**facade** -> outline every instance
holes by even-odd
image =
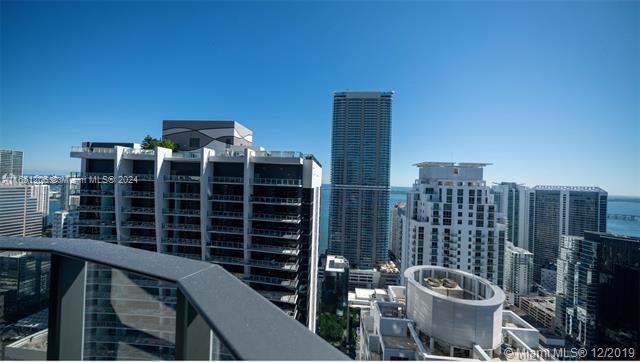
[[[518,247],[529,250],[528,240],[529,238],[529,190],[526,186],[517,184],[513,182],[503,182],[492,187],[491,191],[494,196],[494,200],[496,207],[496,212],[502,215],[506,220],[507,229],[506,234],[506,239]]]
[[[587,348],[598,347],[633,347],[638,351],[640,347],[640,287],[640,238],[593,232],[585,232],[583,236],[564,236],[561,242],[558,263],[556,318],[558,329],[576,343]]]
[[[399,202],[395,204],[391,211],[391,226],[390,249],[391,253],[395,259],[396,263],[400,264],[401,256],[402,245],[403,217],[406,211],[406,202]]]
[[[528,250],[534,253],[534,282],[541,284],[541,269],[546,268],[555,271],[555,264],[558,257],[558,246],[562,235],[582,236],[587,231],[606,232],[607,220],[607,192],[597,187],[549,186],[537,186],[532,189],[534,194],[532,207],[534,211],[529,214],[532,230],[529,244],[533,248]],[[555,290],[555,285],[541,285],[546,289],[551,291]]]
[[[49,296],[49,282],[50,264],[48,255],[40,253],[12,252],[0,252],[0,300],[0,319],[7,324],[46,308]]]
[[[46,229],[49,212],[49,195],[50,189],[49,185],[44,184],[38,184],[30,186],[31,197],[37,199],[37,210],[42,214],[43,220],[43,230]]]
[[[0,236],[41,236],[42,232],[43,220],[42,214],[38,210],[37,200],[31,196],[30,186],[22,186],[0,185]]]
[[[471,359],[485,361],[504,359],[502,345],[513,349],[538,349],[539,332],[512,312],[503,310],[504,294],[501,289],[487,280],[459,270],[433,266],[416,266],[405,271],[406,287],[388,287],[388,293],[371,293],[370,308],[361,308],[359,354],[361,360],[454,360]]]
[[[501,286],[503,285],[503,274],[506,226],[497,222],[493,195],[483,179],[483,167],[488,164],[476,163],[423,162],[417,165],[419,169],[419,177],[408,194],[402,244],[402,271],[416,265],[434,265],[466,271],[487,279]]]
[[[518,247],[507,241],[505,251],[504,282],[504,290],[507,295],[507,300],[512,304],[519,305],[521,295],[526,295],[532,291],[533,281],[533,254],[525,249]]]
[[[366,269],[388,261],[389,227],[390,157],[391,135],[391,118],[392,92],[335,92],[334,97],[332,133],[331,196],[329,215],[329,253],[346,257],[352,267]]]
[[[253,140],[253,132],[238,122],[234,121],[196,121],[174,120],[165,120],[163,123],[163,139],[170,139],[176,143],[181,151],[191,151],[203,148],[215,148],[220,149],[232,146],[251,147]]]
[[[358,288],[370,289],[373,288],[386,288],[387,286],[400,284],[400,271],[394,262],[390,261],[386,263],[377,265],[376,267],[368,269],[357,269],[351,268],[349,274],[349,290],[352,291]]]
[[[78,236],[220,264],[291,316],[314,330],[316,312],[319,199],[321,179],[321,167],[314,157],[293,152],[268,152],[260,148],[228,143],[223,147],[174,152],[167,149],[145,150],[134,144],[85,143],[82,147],[72,149],[71,156],[81,158],[83,182],[79,191],[80,201],[78,208]],[[216,129],[219,122],[202,122],[201,129]],[[193,128],[193,121],[187,121],[184,128]],[[165,133],[166,138],[172,139],[175,133]],[[172,121],[172,132],[180,125]],[[183,135],[174,140],[180,144]],[[167,288],[159,286],[160,293]]]
[[[344,258],[339,256],[327,255],[322,284],[321,303],[320,311],[323,313],[335,314],[339,316],[343,316],[348,314],[348,293],[349,271],[349,266],[348,261]]]
[[[5,175],[22,176],[23,174],[23,151],[8,150],[0,150],[0,179]]]

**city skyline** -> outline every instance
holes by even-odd
[[[416,173],[413,164],[424,161],[492,162],[485,175],[487,182],[514,181],[532,186],[542,184],[600,186],[613,195],[640,195],[640,145],[635,141],[640,133],[640,81],[639,2],[503,3],[242,3],[133,4],[129,3],[2,3],[2,83],[0,147],[25,151],[25,173],[63,173],[80,170],[79,162],[68,159],[69,147],[87,140],[140,142],[149,133],[159,138],[163,119],[235,119],[261,135],[254,141],[268,149],[304,150],[314,154],[326,170],[330,170],[331,114],[332,92],[346,90],[393,90],[395,94],[391,154],[391,185],[410,186]]]

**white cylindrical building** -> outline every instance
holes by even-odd
[[[502,341],[502,313],[505,294],[499,287],[485,279],[463,271],[436,266],[417,266],[406,269],[404,275],[407,285],[407,317],[415,322],[416,328],[424,336],[425,342],[434,348],[451,351],[451,355],[455,355],[460,351],[470,351],[477,345],[486,351],[498,349]]]

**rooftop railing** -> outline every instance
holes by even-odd
[[[86,311],[85,301],[88,263],[95,263],[176,285],[175,360],[208,360],[218,357],[213,349],[222,344],[235,359],[250,360],[348,360],[346,356],[319,337],[218,265],[92,240],[73,239],[0,237],[0,250],[51,253],[51,265],[47,360],[83,360],[84,356],[85,327],[83,322]],[[143,341],[138,339],[130,341],[135,344]],[[212,343],[216,338],[220,343]]]

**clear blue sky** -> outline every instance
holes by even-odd
[[[418,173],[412,164],[421,161],[491,162],[484,175],[488,181],[512,180],[529,184],[599,185],[613,194],[640,195],[640,1],[504,2],[253,2],[134,2],[47,2],[1,2],[1,93],[0,147],[24,150],[27,172],[66,172],[79,169],[79,161],[69,158],[69,148],[83,141],[139,141],[147,134],[160,136],[162,119],[237,119],[254,130],[255,143],[274,150],[297,150],[315,154],[324,165],[325,180],[330,176],[331,92],[338,90],[392,90],[396,92],[393,108],[392,185],[409,186]]]

